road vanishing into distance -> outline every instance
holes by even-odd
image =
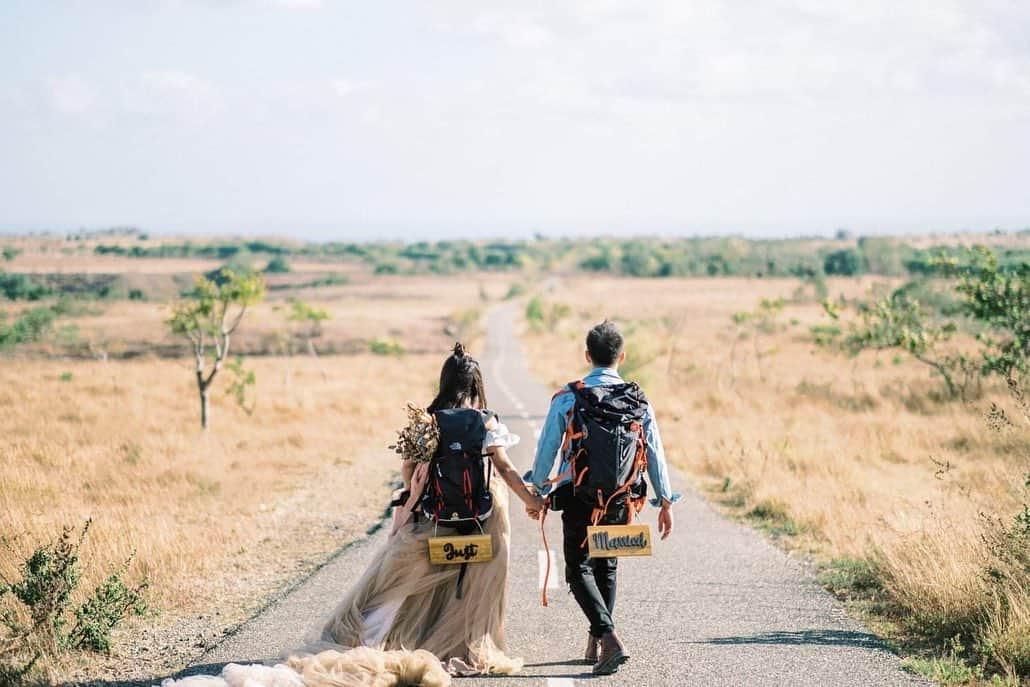
[[[925,680],[901,670],[899,660],[862,626],[846,616],[839,602],[818,586],[803,563],[780,550],[755,530],[723,518],[673,470],[673,487],[686,495],[674,508],[675,532],[668,541],[655,541],[653,558],[625,558],[620,562],[616,625],[632,659],[615,675],[595,678],[582,660],[588,625],[564,585],[560,518],[556,513],[546,521],[552,557],[548,608],[540,604],[545,559],[538,524],[524,516],[520,502],[513,496],[508,618],[508,653],[525,659],[526,669],[520,676],[456,679],[460,687],[554,687],[628,685],[639,687],[685,686],[874,686],[929,685]],[[247,663],[272,659],[303,642],[305,637],[335,605],[386,537],[383,529],[365,541],[348,547],[327,564],[203,655],[188,672],[217,673],[225,662]],[[514,329],[515,306],[501,306],[488,314],[486,355],[483,360],[490,405],[523,441],[509,452],[520,472],[530,467],[535,442],[553,390],[543,388],[531,377]],[[647,506],[643,519],[656,532],[656,509]],[[569,379],[576,377],[581,360],[568,360]],[[691,450],[689,446],[666,446],[671,456]]]

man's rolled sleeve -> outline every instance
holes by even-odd
[[[654,494],[651,504],[657,507],[662,505],[663,501],[674,503],[680,499],[682,495],[672,491],[670,482],[666,457],[657,422],[652,410],[649,406],[645,420],[645,434],[648,462],[647,467],[648,475]]]
[[[536,453],[532,469],[527,474],[524,479],[534,485],[540,494],[547,494],[551,489],[552,485],[545,484],[549,478],[560,448],[564,432],[564,417],[566,410],[563,396],[559,396],[552,401],[538,440],[536,448]]]

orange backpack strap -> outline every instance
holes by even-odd
[[[582,379],[570,382],[553,394],[552,398],[552,402],[557,398],[565,394],[572,393],[577,389],[583,388],[586,385]]]

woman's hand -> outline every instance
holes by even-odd
[[[529,517],[534,520],[538,520],[543,512],[547,507],[547,500],[544,498],[527,489],[527,494],[524,498],[526,512]]]

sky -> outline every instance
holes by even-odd
[[[840,227],[867,234],[1030,227],[1030,4],[1024,0],[547,0],[543,1],[145,0],[1,0],[0,5],[0,232],[133,225],[155,232],[267,234],[322,240],[629,233],[783,235],[831,233]]]

